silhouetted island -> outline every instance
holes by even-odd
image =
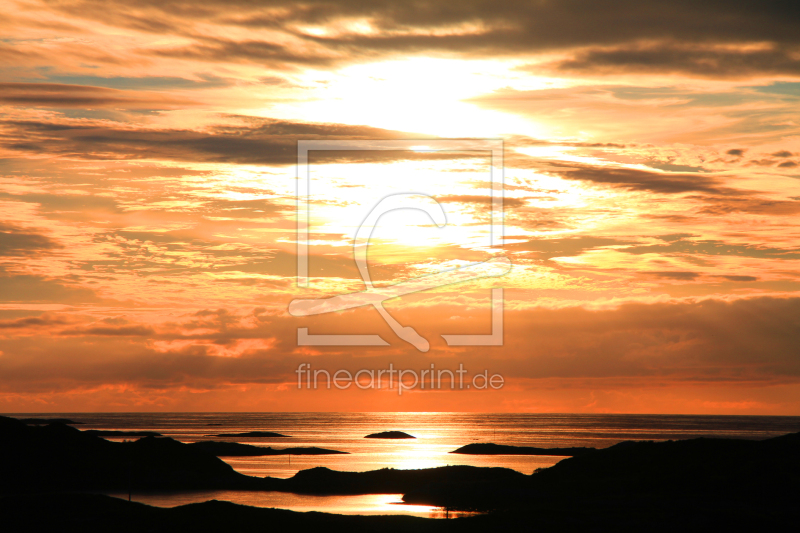
[[[399,431],[387,431],[383,432],[370,434],[363,438],[384,439],[412,439],[417,438],[406,433]]]
[[[207,435],[207,437],[251,437],[274,438],[292,438],[289,436],[273,432],[261,431],[249,431],[251,432],[235,433],[227,433],[211,435]]]
[[[205,451],[219,457],[230,456],[264,456],[287,455],[319,455],[348,454],[348,452],[334,450],[330,450],[316,447],[299,447],[280,449],[274,449],[270,447],[261,447],[238,443],[210,441],[202,441],[189,444],[191,446]]]
[[[448,453],[457,454],[484,455],[532,455],[555,456],[575,456],[596,451],[595,448],[580,447],[564,448],[544,448],[502,445],[490,443],[473,443],[461,447]]]
[[[76,425],[83,424],[83,422],[77,422],[69,419],[63,418],[41,419],[43,418],[25,418],[21,419],[17,419],[24,423],[34,425],[44,425],[52,423],[60,423],[70,425]]]
[[[158,437],[163,436],[159,433],[150,431],[132,431],[110,430],[84,430],[83,433],[101,437]]]

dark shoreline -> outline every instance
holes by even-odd
[[[146,437],[133,442],[113,442],[60,423],[30,426],[16,420],[0,416],[0,511],[7,524],[20,526],[32,519],[42,529],[101,531],[113,522],[115,531],[166,531],[190,527],[198,531],[263,530],[265,523],[301,532],[321,527],[336,531],[484,531],[533,529],[539,531],[618,531],[773,530],[796,523],[796,502],[800,500],[800,432],[763,440],[701,438],[678,441],[630,441],[570,457],[530,475],[507,469],[460,466],[415,470],[386,469],[368,472],[340,472],[318,467],[299,472],[290,479],[260,478],[241,475],[211,453],[166,437]],[[61,491],[142,491],[169,490],[258,490],[331,495],[401,493],[405,502],[455,509],[483,511],[486,515],[447,520],[431,520],[400,516],[347,516],[253,508],[220,501],[162,509],[91,494],[57,494]]]

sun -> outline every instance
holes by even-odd
[[[300,76],[302,85],[310,89],[308,100],[277,104],[269,110],[271,116],[299,116],[311,122],[326,122],[359,125],[453,138],[471,137],[482,138],[493,138],[509,132],[539,137],[545,132],[534,121],[508,113],[484,109],[465,100],[514,84],[517,77],[513,70],[514,63],[502,61],[472,61],[438,58],[416,57],[405,59],[349,66],[332,73],[309,70]],[[525,82],[528,87],[531,81],[529,76]]]

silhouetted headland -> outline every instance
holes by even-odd
[[[25,418],[21,419],[17,419],[24,423],[34,425],[44,425],[52,423],[60,423],[70,425],[76,425],[83,424],[83,422],[79,422],[64,418],[54,418],[50,419],[34,418]]]
[[[264,480],[243,475],[210,453],[165,437],[145,437],[133,442],[114,442],[64,424],[55,423],[44,426],[29,426],[15,419],[0,416],[0,493],[39,492],[71,490],[179,490],[202,489],[258,489],[265,486]]]
[[[264,456],[287,455],[318,455],[349,454],[346,452],[315,447],[297,447],[281,449],[274,449],[270,447],[262,447],[245,444],[228,442],[206,441],[190,443],[190,446],[200,449],[219,457],[230,456]]]
[[[163,436],[159,433],[150,431],[131,431],[109,430],[84,430],[83,433],[101,437],[158,437]]]
[[[370,434],[363,438],[386,439],[412,439],[417,438],[401,431],[387,431],[383,432]]]
[[[227,433],[211,435],[207,435],[207,437],[250,437],[273,438],[291,438],[291,436],[280,434],[280,433],[264,431],[249,431],[251,432],[235,433]]]
[[[300,471],[291,478],[279,481],[277,490],[302,494],[329,494],[333,495],[356,494],[382,494],[405,493],[427,485],[459,485],[467,483],[479,483],[502,484],[519,482],[527,478],[525,474],[506,468],[465,466],[460,465],[423,469],[406,470],[386,468],[367,472],[345,472],[332,470],[324,467],[318,467]]]
[[[595,448],[580,447],[564,448],[544,448],[502,445],[490,443],[473,443],[461,447],[448,453],[458,454],[481,455],[531,455],[554,456],[575,456],[596,451]]]
[[[610,447],[568,458],[513,483],[480,482],[467,485],[440,484],[427,486],[404,495],[403,501],[459,508],[488,510],[529,508],[536,515],[549,506],[567,513],[569,509],[593,510],[607,516],[612,511],[621,517],[635,509],[642,510],[661,508],[669,510],[671,505],[691,506],[691,513],[699,513],[705,507],[718,513],[751,508],[771,509],[776,513],[788,498],[800,498],[800,432],[761,441],[711,438],[660,442],[623,442]]]

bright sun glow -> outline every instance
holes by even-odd
[[[540,137],[544,132],[535,122],[507,113],[483,109],[473,104],[462,101],[513,84],[518,76],[511,72],[512,63],[419,58],[351,66],[331,74],[309,70],[303,77],[302,84],[318,87],[314,92],[318,98],[302,103],[279,104],[270,109],[270,115],[301,116],[310,122],[335,122],[351,124],[369,124],[377,127],[449,137],[494,137],[503,133],[513,132]],[[529,88],[533,84],[529,76],[524,83]],[[550,80],[543,80],[538,85],[543,88]]]

